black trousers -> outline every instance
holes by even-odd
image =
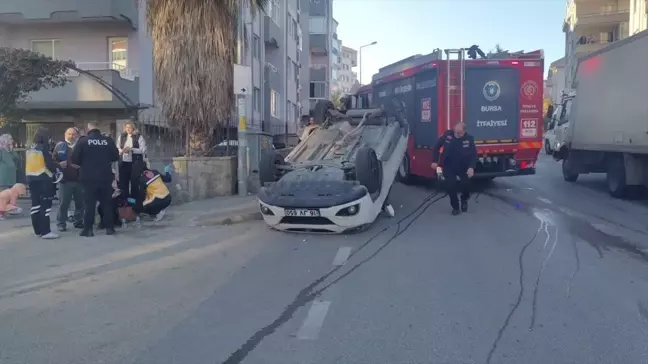
[[[467,175],[467,169],[451,168],[447,168],[443,171],[445,178],[446,186],[452,208],[457,210],[459,207],[458,193],[461,193],[461,201],[467,201],[470,197],[470,188],[471,186],[470,179]],[[460,180],[456,180],[458,176]]]
[[[84,216],[84,227],[87,229],[91,228],[94,224],[96,207],[98,201],[102,209],[103,217],[103,228],[114,228],[114,217],[112,207],[112,197],[113,189],[109,180],[105,182],[97,183],[83,183],[85,204]]]
[[[130,197],[132,192],[131,189],[132,174],[133,168],[133,162],[119,162],[119,175],[118,186],[123,196]]]
[[[118,200],[116,199],[111,199],[112,204],[109,208],[112,210],[113,220],[113,224],[116,225],[116,224],[120,219],[119,220],[118,205]],[[97,208],[97,212],[101,219],[100,226],[105,227],[104,221],[105,223],[104,215],[103,210],[104,212],[104,206],[100,203],[98,207]]]
[[[137,204],[134,209],[135,212],[139,214],[144,213],[149,215],[154,216],[161,212],[163,210],[167,208],[171,203],[171,196],[169,195],[164,198],[160,199],[155,197],[149,204],[145,205]]]
[[[55,186],[50,179],[29,182],[29,186],[31,195],[31,218],[32,224],[35,234],[40,236],[48,234],[51,232],[50,223],[50,214],[52,206],[52,202],[55,191]]]

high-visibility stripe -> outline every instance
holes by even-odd
[[[542,142],[521,142],[519,143],[520,149],[540,149],[542,146]]]

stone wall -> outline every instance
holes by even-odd
[[[237,191],[237,161],[236,157],[177,157],[173,159],[174,171],[173,176],[174,180],[170,186],[173,194],[174,204],[211,198],[219,196],[225,196],[234,195]]]

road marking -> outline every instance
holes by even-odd
[[[541,197],[537,197],[537,199],[547,204],[553,204],[553,202],[545,198]]]
[[[296,335],[299,340],[315,340],[318,336],[331,303],[330,301],[314,301],[303,324]]]
[[[338,250],[336,255],[333,261],[333,265],[335,266],[339,266],[344,265],[347,261],[350,255],[352,248],[350,247],[340,247]]]

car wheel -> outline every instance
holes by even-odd
[[[285,163],[282,155],[277,152],[273,150],[265,150],[262,155],[259,164],[259,178],[261,186],[263,186],[268,183],[276,182],[280,177],[279,169],[276,167]]]
[[[545,140],[545,145],[544,147],[546,154],[551,155],[552,153],[552,152],[549,140]]]
[[[564,180],[568,182],[575,182],[578,178],[579,174],[573,172],[572,161],[571,163],[570,158],[567,158],[562,160],[562,172]]]
[[[410,164],[409,155],[405,154],[402,162],[398,169],[397,176],[397,181],[404,184],[408,184],[411,183],[411,179]]]
[[[363,147],[358,150],[355,159],[355,163],[356,177],[360,184],[366,187],[369,193],[373,194],[381,190],[382,184],[382,167],[381,163],[378,159],[374,149],[367,147]]]
[[[628,195],[629,189],[626,183],[626,172],[623,157],[613,157],[608,159],[606,165],[606,180],[609,194],[613,197],[618,198],[623,198]]]

